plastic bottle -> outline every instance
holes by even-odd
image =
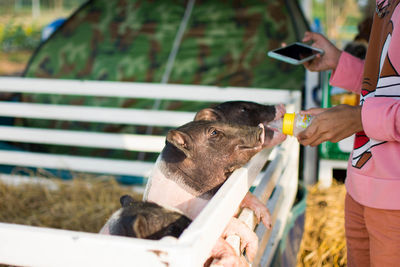
[[[269,123],[269,127],[274,128],[287,135],[297,136],[300,132],[304,130],[310,125],[313,118],[313,116],[307,114],[303,115],[294,113],[286,113],[283,118],[273,121]]]

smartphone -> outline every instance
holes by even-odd
[[[291,44],[268,52],[268,56],[288,63],[297,65],[305,62],[311,60],[316,57],[317,53],[323,55],[325,51],[313,47],[303,43],[296,42],[296,43]]]

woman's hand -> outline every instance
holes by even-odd
[[[361,106],[340,105],[327,109],[317,108],[300,112],[303,114],[307,114],[314,115],[312,122],[306,129],[298,134],[297,138],[300,143],[305,146],[309,145],[312,146],[316,146],[326,141],[330,141],[335,143],[355,133],[363,130],[361,116]]]
[[[323,55],[318,54],[313,60],[302,63],[306,68],[311,71],[317,71],[332,70],[336,69],[341,53],[341,51],[322,35],[318,33],[312,32],[306,32],[302,41],[305,42],[313,41],[312,46],[321,49],[325,51]]]

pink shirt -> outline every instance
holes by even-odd
[[[365,62],[345,52],[341,55],[338,66],[331,78],[330,84],[361,94],[360,101],[362,108],[362,121],[364,132],[357,133],[353,151],[349,159],[346,182],[346,189],[353,199],[366,206],[374,208],[400,210],[400,69],[400,1],[396,1],[388,7],[389,13],[381,18],[375,14],[367,55]],[[385,6],[386,1],[377,1]]]

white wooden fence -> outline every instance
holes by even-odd
[[[255,185],[254,194],[267,204],[273,216],[273,230],[268,230],[261,224],[256,226],[253,219],[254,215],[246,209],[239,217],[254,228],[259,238],[259,247],[254,266],[268,266],[276,249],[297,191],[299,156],[299,146],[295,138],[288,138],[284,143],[271,150],[264,150],[253,157],[247,165],[235,171],[200,214],[183,233],[179,239],[170,239],[155,241],[39,227],[0,223],[0,263],[13,265],[36,266],[201,266],[208,256],[214,244],[250,187]],[[0,92],[9,92],[93,96],[221,102],[231,100],[244,100],[267,104],[285,103],[289,111],[300,110],[300,92],[283,90],[240,88],[221,88],[204,86],[115,82],[56,80],[18,78],[0,78]],[[142,110],[130,109],[30,103],[0,102],[0,116],[72,120],[174,127],[179,126],[193,119],[194,112]],[[9,126],[0,126],[0,140],[44,144],[55,144],[103,148],[115,148],[135,151],[160,152],[165,142],[165,136],[94,133],[63,130],[43,129]],[[136,160],[120,160],[77,156],[0,150],[0,164],[87,172],[147,176],[152,168],[152,163]],[[0,174],[0,179],[15,181],[19,178]]]

